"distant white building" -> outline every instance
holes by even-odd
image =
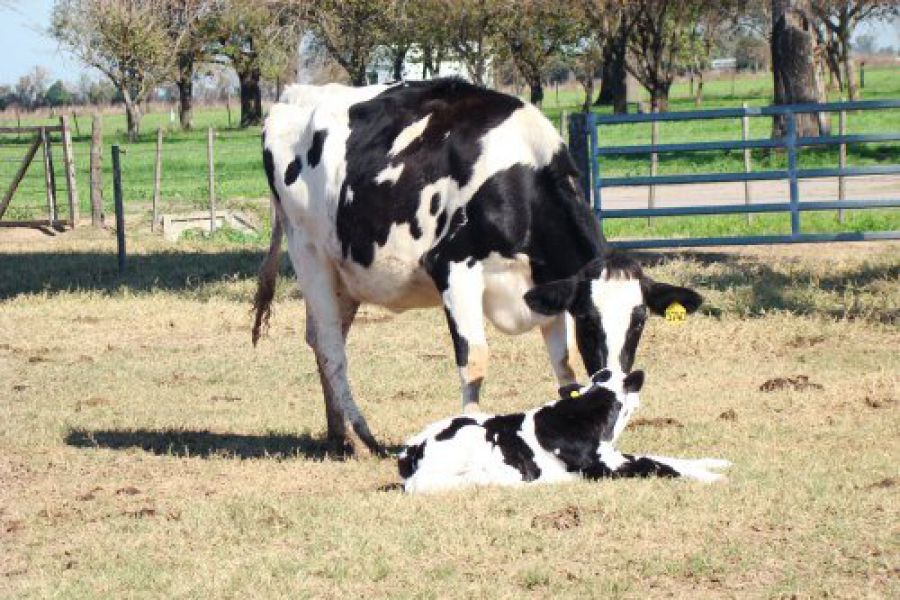
[[[728,57],[724,58],[720,58],[711,60],[710,65],[712,70],[725,71],[732,70],[736,70],[737,66],[737,62],[736,58],[732,57]]]

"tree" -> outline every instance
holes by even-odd
[[[691,0],[638,0],[633,26],[628,41],[627,70],[649,91],[651,98],[651,109],[655,112],[667,110],[670,88],[678,71],[687,67],[691,56],[696,53],[702,38],[699,23],[702,12],[707,3]]]
[[[32,110],[44,104],[49,72],[44,68],[40,66],[34,66],[27,74],[20,77],[15,87],[15,91],[18,102],[18,104],[27,110]]]
[[[172,40],[181,40],[176,56],[174,78],[179,97],[179,122],[183,131],[191,130],[193,123],[193,81],[198,63],[210,60],[210,27],[209,20],[213,16],[211,0],[166,0],[162,17],[167,33]]]
[[[602,67],[600,93],[596,101],[596,105],[612,105],[615,114],[627,112],[626,63],[628,41],[635,18],[635,3],[612,0],[582,0],[582,20],[589,29],[587,35],[593,40],[588,43],[599,46],[600,50],[599,62]]]
[[[385,0],[313,0],[309,7],[308,18],[313,25],[314,32],[333,59],[347,71],[352,85],[362,86],[367,84],[367,70],[375,50],[383,41],[389,12],[393,12],[394,17],[398,22],[403,21],[405,3],[395,2],[389,3]],[[399,46],[408,49],[405,35],[396,37]]]
[[[831,57],[831,70],[836,76],[843,90],[845,86],[849,100],[857,100],[858,91],[852,56],[851,39],[857,26],[864,21],[875,19],[889,19],[900,15],[900,7],[896,0],[812,0],[810,3],[811,15],[806,18],[814,17],[825,31],[825,35],[819,34],[819,39],[826,38],[827,50]],[[834,63],[840,64],[838,69]]]
[[[815,66],[814,48],[815,44],[813,26],[811,19],[810,0],[772,0],[772,24],[771,49],[775,104],[811,103],[823,100]],[[819,133],[826,133],[827,125],[823,117],[812,114],[796,114],[797,134],[803,136],[813,136]],[[773,133],[776,137],[785,135],[787,125],[784,117],[776,117],[774,121]]]
[[[209,22],[210,36],[215,42],[211,52],[215,55],[228,61],[237,73],[240,87],[241,128],[262,123],[262,98],[260,82],[263,77],[275,79],[283,74],[294,53],[298,52],[301,28],[300,13],[301,7],[292,0],[259,2],[255,0],[216,0]]]
[[[508,52],[520,74],[524,77],[530,88],[530,101],[539,107],[543,99],[543,83],[549,63],[554,55],[558,54],[563,43],[573,39],[578,29],[579,22],[576,12],[576,2],[569,0],[557,0],[550,2],[543,0],[504,0],[498,4],[499,36],[505,43]]]
[[[72,93],[68,91],[61,80],[57,80],[47,91],[45,95],[45,99],[48,106],[55,107],[66,106],[71,105],[73,101],[73,97]]]
[[[448,45],[457,57],[465,66],[470,79],[477,85],[485,85],[487,67],[495,51],[497,29],[500,24],[498,0],[440,0],[434,4],[435,15],[446,23]]]
[[[56,0],[53,10],[50,33],[65,48],[85,64],[97,69],[107,76],[121,94],[126,108],[128,136],[133,141],[140,134],[141,106],[157,84],[171,77],[183,36],[173,39],[169,36],[162,19],[166,6],[166,0]]]

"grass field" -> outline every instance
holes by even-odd
[[[303,341],[304,308],[283,281],[270,333],[254,351],[249,342],[249,301],[261,250],[245,242],[186,240],[173,247],[132,224],[128,275],[116,277],[112,234],[84,228],[50,239],[33,232],[0,231],[0,597],[172,597],[413,598],[707,597],[888,598],[900,595],[899,404],[900,392],[900,243],[803,246],[641,255],[653,277],[698,287],[707,300],[700,314],[680,326],[651,320],[636,363],[649,371],[640,412],[621,440],[625,450],[684,456],[719,456],[734,461],[727,483],[710,486],[667,480],[587,483],[517,489],[480,489],[429,497],[408,497],[390,486],[398,481],[394,461],[369,458],[339,461],[323,457],[324,418],[314,360]],[[457,381],[448,336],[439,310],[394,314],[364,306],[350,337],[351,377],[360,403],[376,433],[391,445],[458,409]],[[489,411],[525,409],[552,398],[556,392],[537,333],[511,338],[491,331],[492,366],[483,403]]]
[[[241,206],[245,200],[265,197],[268,192],[261,166],[259,128],[230,129],[225,109],[197,109],[195,132],[167,131],[163,155],[162,211],[173,211],[204,208],[208,203],[206,127],[212,126],[218,129],[215,151],[216,194],[223,206]],[[123,187],[127,210],[148,216],[153,187],[156,127],[168,128],[169,110],[148,114],[143,120],[143,135],[138,143],[126,143],[123,134],[125,127],[123,115],[104,116],[105,143],[118,143],[128,150],[123,157]],[[706,83],[704,108],[739,106],[743,101],[755,106],[771,103],[771,75],[766,73],[729,78],[713,78]],[[743,171],[742,153],[717,151],[660,156],[659,173]],[[660,125],[660,142],[736,139],[741,135],[739,119],[665,124]],[[7,218],[39,218],[45,214],[42,169],[34,164]],[[849,147],[849,166],[900,164],[900,143],[855,144]],[[848,133],[900,131],[900,109],[848,115]],[[88,214],[88,185],[90,121],[86,115],[80,115],[80,132],[74,140],[82,214]],[[868,69],[866,75],[865,99],[900,98],[900,72],[896,69]],[[649,124],[600,127],[600,145],[648,143],[650,138]],[[575,88],[561,90],[558,99],[554,89],[548,88],[543,110],[556,122],[562,110],[578,110],[582,94]],[[648,174],[648,156],[604,159],[601,168],[605,176]],[[21,159],[23,141],[0,135],[0,182],[9,178]],[[827,150],[808,148],[800,152],[800,168],[837,166],[837,148]],[[641,220],[616,225],[611,234],[635,237],[666,235],[667,225],[660,230],[649,230]],[[753,153],[753,170],[784,169],[784,154],[757,151]],[[686,82],[673,85],[671,110],[694,110]],[[104,177],[106,212],[112,214],[112,183],[108,148],[104,157]],[[858,219],[847,225],[831,225],[828,219],[811,220],[809,231],[853,230]],[[756,118],[751,119],[751,138],[768,138],[771,132],[771,120]],[[788,220],[784,215],[760,220],[757,229],[772,234]],[[875,217],[889,229],[900,228],[900,217],[895,209]],[[711,228],[728,229],[733,220],[713,218]],[[60,158],[56,160],[57,181],[63,182]],[[680,227],[672,221],[675,231]]]

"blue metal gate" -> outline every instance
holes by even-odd
[[[900,164],[858,167],[804,169],[798,168],[798,149],[812,146],[834,146],[867,142],[900,142],[900,132],[859,135],[826,135],[811,137],[797,136],[797,114],[872,110],[900,108],[900,100],[884,100],[719,109],[698,111],[618,115],[577,114],[570,117],[570,149],[585,176],[582,182],[586,198],[592,198],[594,211],[600,220],[613,218],[656,217],[733,214],[737,213],[790,212],[790,235],[764,235],[688,238],[637,239],[612,242],[616,246],[628,248],[648,248],[814,242],[852,241],[900,239],[900,231],[824,233],[801,233],[801,212],[808,211],[900,207],[900,188],[894,198],[801,202],[799,184],[801,180],[829,177],[849,177],[900,174]],[[789,183],[789,202],[607,210],[602,207],[603,190],[613,187],[668,185],[757,181],[783,180]],[[786,131],[782,137],[687,143],[610,146],[598,147],[598,126],[669,121],[683,121],[739,118],[743,117],[776,117],[785,119]],[[603,177],[601,168],[603,156],[748,149],[780,149],[786,153],[787,168],[752,172],[700,173],[627,177]]]

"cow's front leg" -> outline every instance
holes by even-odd
[[[567,313],[562,313],[554,317],[550,323],[541,327],[541,331],[552,367],[560,387],[578,382],[577,381],[572,360],[577,353],[574,349],[574,325]]]
[[[481,264],[477,262],[470,266],[467,262],[450,263],[447,275],[446,287],[441,294],[454,347],[456,362],[461,380],[463,412],[478,412],[480,391],[486,374],[489,354],[485,336],[483,309],[484,280]]]

